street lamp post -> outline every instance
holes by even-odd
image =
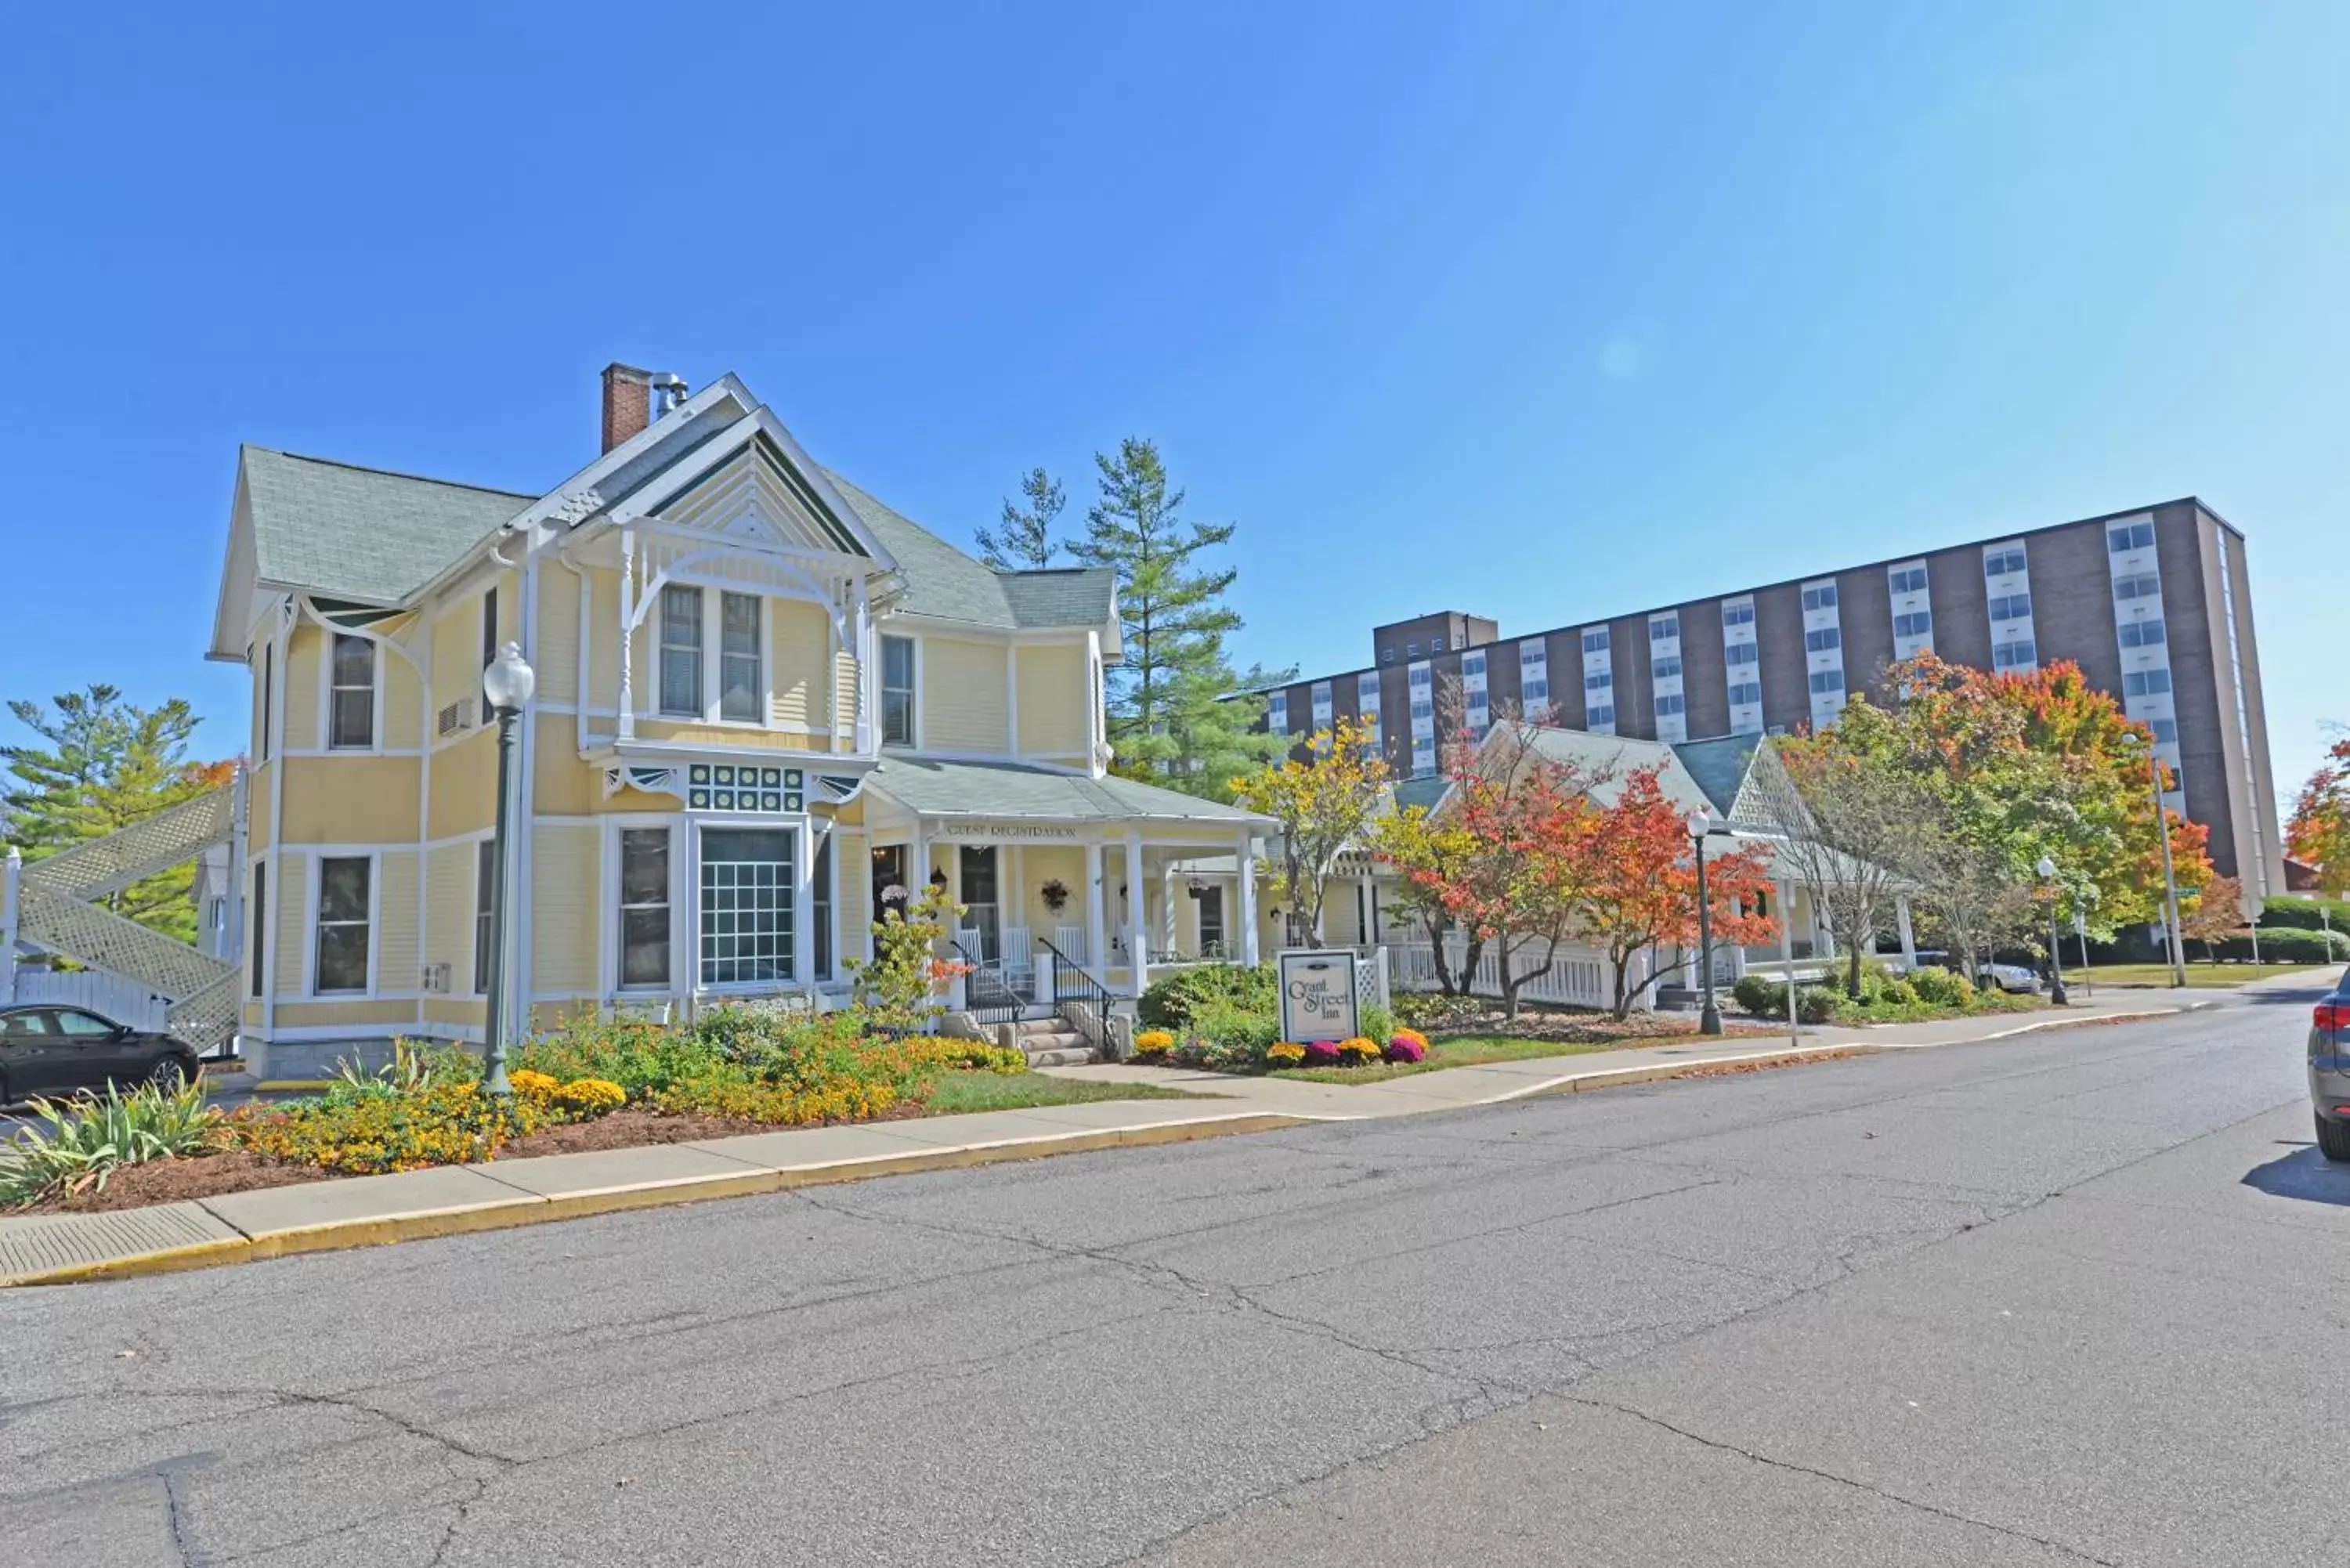
[[[2151,743],[2146,749],[2151,795],[2160,846],[2164,877],[2166,955],[2169,962],[2173,988],[2183,988],[2186,984],[2183,942],[2173,860],[2160,784],[2160,763]]]
[[[483,673],[483,691],[497,723],[497,782],[491,910],[491,937],[485,1043],[484,1091],[496,1096],[511,1095],[506,1062],[515,1013],[508,992],[515,969],[515,924],[509,919],[515,890],[518,846],[514,834],[517,721],[535,691],[536,675],[515,641],[507,641]]]
[[[2069,1000],[2063,974],[2057,917],[2058,912],[2059,890],[2054,879],[2057,867],[2052,857],[2042,857],[2035,868],[2049,888],[2049,949],[2051,970],[2051,1001],[2053,1005],[2061,1006],[2068,1005]]]
[[[1723,1033],[1723,1024],[1716,996],[1711,951],[1710,906],[1705,856],[1705,841],[1713,826],[1710,817],[1704,811],[1691,811],[1685,823],[1691,837],[1696,859],[1699,926],[1699,963],[1701,974],[1702,996],[1700,1029],[1702,1035],[1718,1036]]]

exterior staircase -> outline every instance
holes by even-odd
[[[127,828],[26,865],[11,851],[5,861],[6,888],[0,889],[0,980],[13,983],[13,952],[17,942],[121,977],[167,999],[166,1028],[201,1054],[211,1053],[234,1037],[241,1019],[240,963],[218,959],[107,909],[95,901],[194,857],[216,844],[233,844],[232,865],[243,865],[244,783],[241,773],[234,783],[178,805]],[[9,1000],[9,987],[0,987],[0,1003]]]
[[[1055,1016],[1022,1020],[1015,1025],[1015,1042],[1028,1060],[1030,1068],[1076,1064],[1094,1061],[1097,1054],[1081,1033],[1065,1018]]]

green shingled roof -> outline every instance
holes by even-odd
[[[1107,568],[1080,568],[1000,574],[892,509],[840,475],[827,469],[827,477],[897,561],[906,580],[906,593],[894,607],[901,611],[1005,629],[1097,625],[1110,620],[1115,602],[1115,575]]]
[[[892,756],[884,761],[870,775],[870,786],[917,815],[1087,823],[1184,821],[1237,828],[1251,825],[1269,826],[1271,821],[1231,805],[1115,776],[1097,779],[1013,763],[945,762]]]
[[[411,476],[247,445],[241,456],[259,579],[333,597],[379,604],[399,603],[421,588],[470,547],[529,505],[537,497]]]
[[[1733,811],[1762,736],[1749,733],[1674,744],[1672,750],[1708,797],[1717,814],[1726,817]]]

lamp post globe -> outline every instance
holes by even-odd
[[[1713,826],[1710,815],[1701,810],[1691,810],[1684,820],[1692,842],[1696,865],[1699,931],[1698,958],[1701,986],[1700,1034],[1719,1037],[1724,1030],[1716,995],[1711,951],[1710,906],[1705,856],[1705,842]]]
[[[515,968],[514,922],[510,920],[516,875],[517,846],[514,833],[517,720],[535,694],[536,676],[516,641],[507,641],[483,672],[482,684],[486,705],[497,722],[497,796],[495,805],[491,909],[491,946],[484,1035],[484,1092],[500,1096],[511,1094],[505,1064],[515,1015],[509,997]]]
[[[2068,1006],[2069,999],[2063,973],[2058,933],[2057,909],[2059,890],[2054,879],[2058,868],[2053,858],[2043,856],[2036,862],[2035,870],[2049,887],[2049,953],[2051,975],[2050,999],[2053,1006]]]

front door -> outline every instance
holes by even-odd
[[[907,846],[903,845],[877,846],[872,851],[871,905],[876,921],[886,919],[887,912],[895,909],[902,919],[910,901],[907,878]]]
[[[1203,959],[1221,959],[1224,956],[1226,940],[1222,908],[1222,889],[1220,886],[1210,885],[1201,888],[1198,899],[1199,938],[1199,956]]]
[[[1000,962],[1000,910],[994,846],[963,846],[959,849],[959,902],[967,909],[962,923],[977,933],[980,943],[975,957],[984,964]]]

